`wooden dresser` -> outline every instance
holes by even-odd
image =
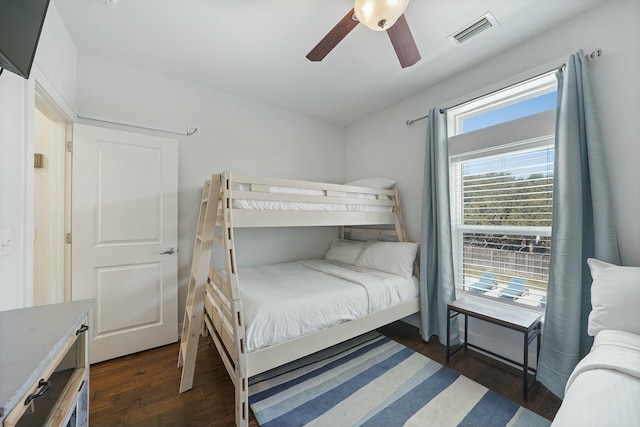
[[[87,330],[89,310],[93,303],[91,299],[0,312],[0,423],[1,427],[26,426],[88,426],[88,394],[89,388],[88,337]]]

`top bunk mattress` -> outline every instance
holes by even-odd
[[[275,194],[282,195],[282,200],[243,199],[241,195],[233,199],[232,207],[236,209],[257,210],[305,211],[359,212],[392,212],[392,201],[389,197],[363,192],[341,191],[332,191],[329,198],[326,190],[319,189],[290,187],[271,185],[263,186],[260,192],[253,191],[251,184],[239,183],[234,183],[231,189],[240,192],[251,192],[251,194]],[[334,198],[335,202],[326,202],[304,201],[313,198],[320,198],[328,201]],[[344,203],[346,199],[356,199],[359,203]],[[378,204],[380,200],[390,203],[386,206]]]
[[[356,319],[417,297],[418,293],[418,281],[416,277],[407,278],[383,272],[327,260],[307,260],[302,261],[252,267],[242,267],[237,270],[246,326],[246,345],[249,352],[273,345],[350,320]]]

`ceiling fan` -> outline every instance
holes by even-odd
[[[419,61],[421,57],[404,15],[409,0],[355,0],[354,8],[345,15],[338,23],[306,56],[310,61],[320,61],[348,34],[361,22],[374,31],[386,31],[391,41],[402,68],[410,67]]]

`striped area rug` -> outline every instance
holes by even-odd
[[[342,427],[347,426],[378,426],[383,427],[406,426],[499,426],[526,427],[549,426],[550,421],[489,390],[485,387],[376,332],[372,332],[253,378],[250,382],[249,403],[261,427],[318,426]]]

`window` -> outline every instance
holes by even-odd
[[[451,190],[456,285],[462,291],[536,307],[545,308],[548,278],[551,228],[554,156],[554,129],[555,123],[553,111],[543,112],[531,100],[542,96],[555,95],[555,86],[547,86],[547,94],[537,92],[536,97],[526,98],[516,91],[503,91],[507,99],[494,101],[520,110],[525,115],[515,120],[499,120],[473,132],[463,132],[451,138]],[[473,117],[466,114],[473,109],[468,105],[460,107],[465,119],[456,118],[456,109],[448,112],[466,129],[465,121]],[[481,118],[486,112],[472,116]],[[474,151],[469,147],[482,147]],[[507,111],[502,118],[510,116]],[[520,102],[512,102],[515,97]],[[501,109],[493,109],[494,114]]]
[[[557,83],[554,71],[544,75],[496,92],[476,100],[466,103],[448,111],[450,127],[448,136],[454,136],[484,128],[541,112],[555,109],[557,101]]]

